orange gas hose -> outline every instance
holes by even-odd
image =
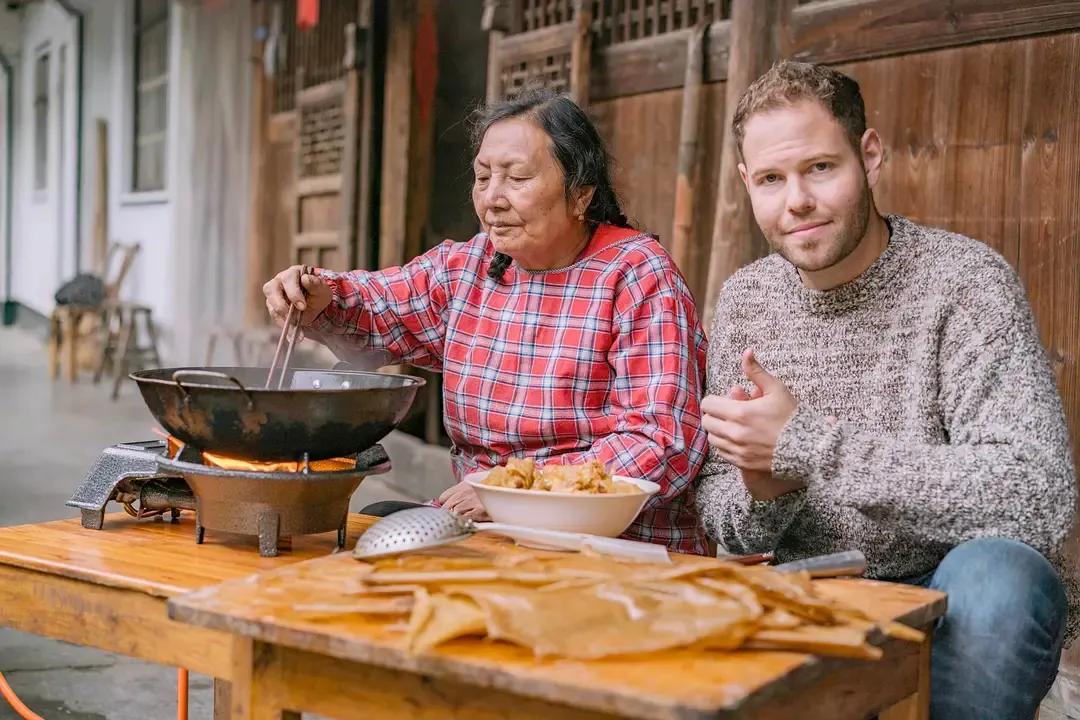
[[[188,670],[183,668],[178,668],[177,673],[177,716],[178,720],[188,720],[188,692],[189,688],[188,677]]]
[[[7,682],[2,673],[0,673],[0,694],[21,718],[25,720],[43,720],[40,716],[32,712],[18,697]]]
[[[3,698],[23,720],[43,720],[42,717],[32,712],[18,697],[7,682],[2,673],[0,673],[0,694]],[[188,670],[179,668],[177,678],[177,714],[178,720],[188,720]]]

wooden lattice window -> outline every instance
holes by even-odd
[[[297,91],[343,77],[345,70],[343,62],[346,52],[346,27],[359,21],[356,1],[337,0],[321,3],[319,23],[310,29],[301,30],[296,27],[296,0],[278,0],[271,7],[271,16],[278,25],[279,61],[272,83],[272,109],[274,113],[295,110]]]
[[[544,86],[559,92],[569,92],[571,55],[568,51],[504,65],[501,69],[501,86],[505,97],[513,98],[528,86]]]
[[[730,17],[731,0],[587,0],[592,10],[593,46],[599,47],[651,37],[692,27],[701,22],[712,22]],[[510,13],[510,34],[527,33],[568,22],[574,17],[574,0],[511,0]],[[774,0],[760,0],[767,3]]]
[[[314,177],[339,174],[341,170],[345,143],[344,120],[343,110],[340,100],[323,104],[301,107],[299,128],[300,126],[299,142],[300,146],[299,171],[301,177]]]

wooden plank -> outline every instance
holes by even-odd
[[[344,181],[341,174],[330,175],[306,177],[297,179],[295,186],[297,195],[302,196],[318,195],[322,194],[337,193],[342,192]]]
[[[682,87],[685,77],[687,41],[694,28],[688,28],[645,39],[608,46],[594,53],[590,97],[595,101]],[[705,48],[704,82],[716,82],[726,79],[727,73],[730,20],[711,23]]]
[[[99,117],[95,124],[95,189],[92,246],[93,266],[98,274],[103,277],[109,272],[105,266],[108,243],[108,122]]]
[[[723,283],[737,269],[767,253],[768,248],[754,220],[748,196],[738,171],[739,157],[738,149],[728,133],[738,100],[747,87],[777,59],[782,37],[793,6],[793,0],[760,3],[753,0],[734,0],[732,6],[731,43],[727,75],[724,125],[727,136],[723,144],[717,184],[717,209],[713,232],[704,310],[706,329],[710,324],[712,311]]]
[[[307,712],[338,719],[375,720],[442,720],[449,718],[476,720],[614,720],[618,715],[583,710],[558,703],[520,696],[495,689],[480,691],[466,683],[405,673],[278,646],[255,643],[250,656],[257,657],[245,703],[233,715],[233,720],[261,720],[278,716],[279,708],[300,708]]]
[[[389,37],[387,41],[384,98],[380,231],[378,266],[382,268],[399,265],[404,262],[408,228],[409,166],[412,118],[412,52],[415,33],[417,4],[416,0],[401,0],[388,4]]]
[[[106,514],[103,531],[86,529],[75,519],[0,528],[0,567],[20,568],[108,587],[136,591],[153,597],[166,598],[225,581],[332,553],[336,550],[336,533],[295,537],[290,551],[273,558],[259,557],[255,538],[207,531],[203,545],[194,544],[194,517],[186,512],[177,523],[135,520],[124,513]],[[350,513],[348,524],[349,546],[374,519]]]
[[[1080,28],[1080,3],[1073,0],[952,0],[947,3],[936,0],[830,0],[798,6],[793,12],[791,29],[793,42],[791,56],[795,59],[823,63],[834,63],[1047,33]]]
[[[7,565],[0,565],[0,626],[167,665],[187,668],[211,676],[227,678],[231,675],[229,634],[218,631],[192,627],[168,619],[164,599],[136,590],[121,589]]]
[[[507,35],[502,38],[500,53],[503,58],[513,58],[517,61],[539,57],[562,51],[573,42],[578,33],[577,22],[566,22],[526,33],[513,35]]]
[[[1020,190],[1020,271],[1055,376],[1071,431],[1074,458],[1080,458],[1080,278],[1080,128],[1075,111],[1080,105],[1080,33],[1023,40],[1027,63],[1022,125],[1023,129]],[[1080,644],[1075,644],[1064,653],[1065,680],[1069,685],[1068,695],[1077,693],[1076,669],[1080,664]],[[1080,573],[1080,538],[1075,530],[1066,543],[1066,563],[1073,574]]]
[[[702,87],[704,68],[703,48],[708,25],[703,24],[690,35],[687,47],[688,60],[683,92],[677,159],[677,173],[674,196],[674,216],[671,235],[671,253],[677,266],[686,275],[693,236],[694,211],[700,172],[698,139],[701,126]]]
[[[614,657],[595,662],[568,660],[538,662],[529,650],[509,644],[462,638],[420,655],[407,653],[404,636],[390,623],[365,615],[310,618],[294,610],[295,603],[324,601],[329,588],[346,587],[357,578],[356,561],[341,555],[309,561],[171,600],[169,608],[172,617],[206,627],[247,635],[261,642],[389,670],[474,686],[477,698],[493,690],[597,712],[644,718],[716,717],[750,708],[751,697],[801,692],[825,676],[847,666],[844,661],[789,652],[745,651],[730,653],[678,649],[651,653],[648,657]],[[945,612],[945,595],[918,587],[863,580],[826,580],[815,583],[820,593],[875,615],[922,627]],[[476,536],[444,552],[475,557],[530,553],[505,538]],[[289,600],[275,603],[265,589],[290,586]],[[901,698],[915,691],[914,683],[901,689]],[[878,697],[879,708],[895,698]],[[688,562],[688,556],[676,556],[676,562]]]
[[[489,106],[499,101],[504,96],[501,79],[502,57],[501,50],[504,38],[504,32],[496,30],[489,32],[486,90],[485,102]]]
[[[296,106],[307,105],[319,105],[339,102],[348,89],[345,79],[337,79],[301,89],[296,94]]]
[[[886,657],[874,662],[851,661],[839,664],[837,668],[812,682],[799,692],[782,695],[764,695],[747,706],[745,716],[757,720],[789,720],[793,718],[816,718],[827,719],[872,717],[880,711],[879,720],[910,720],[896,713],[907,713],[908,699],[920,685],[921,655],[922,646],[898,640],[890,640],[882,646]],[[912,697],[911,704],[925,703],[928,693],[924,696]],[[899,709],[891,709],[899,703],[905,703]],[[929,680],[928,667],[924,677]]]
[[[584,0],[575,0],[575,31],[571,44],[571,61],[569,87],[571,96],[578,105],[584,108],[588,106],[590,85],[592,49],[592,12]]]
[[[917,692],[891,708],[880,713],[879,720],[929,720],[930,714],[929,709],[931,687],[932,627],[923,627],[923,631],[927,633],[927,639],[920,645],[918,659]]]
[[[357,214],[356,191],[360,166],[359,136],[361,104],[359,71],[355,54],[358,30],[355,23],[350,23],[345,30],[346,36],[346,71],[342,79],[343,89],[342,93],[344,146],[342,156],[339,190],[339,207],[338,228],[339,232],[334,265],[320,263],[320,266],[344,271],[355,267],[354,251],[356,246]]]
[[[374,145],[376,95],[375,44],[373,38],[375,33],[373,0],[361,0],[360,25],[368,33],[364,48],[365,53],[360,80],[360,106],[359,165],[356,196],[356,239],[353,254],[355,267],[373,270],[375,261],[374,210],[377,200],[374,196],[376,161],[376,149]]]
[[[613,169],[613,179],[624,208],[634,224],[640,229],[657,234],[665,247],[670,247],[671,239],[670,232],[674,210],[674,197],[671,189],[675,186],[677,155],[671,151],[678,143],[682,92],[677,89],[662,92],[624,97],[594,103],[590,109],[616,163]]]
[[[900,213],[931,226],[942,227],[980,239],[1000,251],[1015,267],[1019,250],[1019,172],[1024,73],[1023,45],[1017,41],[945,50],[905,57],[863,61],[839,67],[860,82],[868,112],[868,124],[880,131],[887,155],[875,197],[881,211]]]
[[[272,212],[267,167],[270,141],[268,136],[271,98],[270,82],[266,77],[261,61],[253,60],[251,64],[251,95],[250,118],[251,128],[249,178],[250,192],[248,212],[249,224],[247,242],[247,282],[245,308],[245,321],[248,326],[265,325],[267,313],[262,286],[278,269],[271,265],[273,240],[269,219]],[[257,2],[252,11],[254,25],[265,27],[267,20],[267,7],[265,2]],[[252,49],[252,58],[263,58],[265,40],[255,40]]]
[[[420,47],[417,41],[418,31],[425,23],[435,24],[435,8],[433,0],[409,0],[390,4],[390,35],[388,40],[384,116],[379,262],[380,267],[400,265],[422,251],[430,196],[434,107],[422,114],[414,86],[414,62],[417,53],[430,52],[434,49]]]

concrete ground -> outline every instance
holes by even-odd
[[[42,340],[22,330],[0,327],[0,526],[37,522],[77,516],[77,512],[64,504],[104,448],[118,442],[149,439],[155,423],[132,385],[125,387],[118,401],[109,401],[107,383],[95,387],[86,379],[75,385],[48,380]],[[0,669],[28,707],[47,720],[64,717],[82,720],[143,720],[175,717],[176,670],[0,628]],[[353,510],[381,499],[428,499],[449,483],[450,469],[447,452],[396,432],[383,442],[395,467],[389,475],[367,478],[353,497]],[[206,677],[191,675],[189,717],[211,718],[211,681]],[[14,720],[18,716],[0,699],[0,720]]]

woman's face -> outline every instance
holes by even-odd
[[[475,210],[483,227],[488,233],[496,250],[510,256],[523,268],[537,270],[571,265],[584,246],[585,226],[582,217],[592,196],[592,187],[575,191],[569,200],[565,195],[563,171],[552,154],[548,135],[530,119],[514,118],[497,122],[486,131],[473,164],[475,178],[472,195]]]

